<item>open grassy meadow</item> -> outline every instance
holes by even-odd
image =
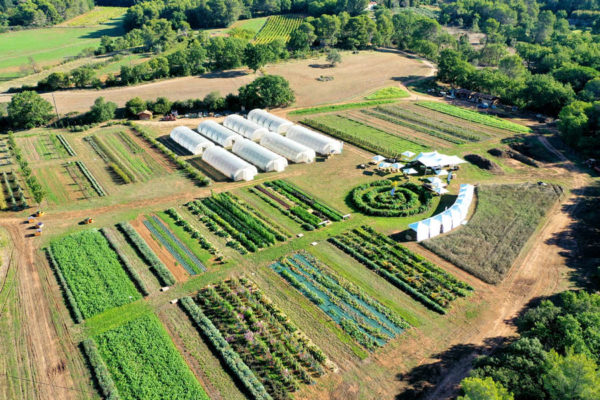
[[[89,22],[84,25],[73,25],[8,32],[0,34],[0,80],[6,81],[25,75],[40,71],[44,68],[59,64],[79,55],[83,50],[96,48],[102,36],[121,36],[124,32],[122,26],[121,13],[114,16],[91,18]],[[76,18],[83,18],[88,14],[84,14]],[[40,40],[43,36],[44,40]]]

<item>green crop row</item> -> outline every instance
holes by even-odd
[[[135,248],[158,278],[163,286],[169,286],[175,284],[175,279],[173,275],[157,256],[133,227],[127,222],[122,222],[116,225],[125,236],[131,245]]]
[[[105,191],[85,165],[83,162],[79,161],[75,161],[75,163],[92,186],[93,188],[100,197],[106,196],[107,195]]]
[[[106,366],[99,353],[96,345],[92,339],[87,339],[82,342],[82,347],[88,361],[92,369],[93,375],[99,386],[101,393],[105,400],[120,400],[121,398],[117,388]]]
[[[67,141],[63,135],[59,134],[57,134],[56,137],[60,143],[64,148],[70,157],[71,156],[76,156],[76,154],[72,147],[71,146]]]
[[[493,127],[507,130],[519,133],[527,133],[531,132],[531,128],[508,121],[495,116],[486,115],[478,112],[440,102],[424,101],[416,102],[417,105],[436,111],[469,121]]]

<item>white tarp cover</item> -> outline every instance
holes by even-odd
[[[462,221],[461,213],[459,207],[454,206],[449,209],[451,217],[452,217],[452,229],[454,229],[460,226]]]
[[[316,156],[315,151],[299,143],[275,133],[270,132],[262,137],[260,144],[270,150],[282,156],[295,163],[310,163],[314,162]]]
[[[258,144],[248,139],[243,139],[235,142],[232,149],[235,154],[259,168],[265,171],[272,171],[281,172],[287,167],[288,163],[285,158]]]
[[[198,132],[207,138],[225,148],[230,148],[235,140],[242,139],[242,136],[212,120],[208,120],[199,124],[197,128]]]
[[[283,118],[279,117],[264,110],[260,109],[252,109],[248,114],[247,119],[273,132],[281,134],[285,134],[290,127],[294,125],[293,123]]]
[[[221,147],[215,146],[204,151],[202,155],[202,160],[226,176],[234,181],[241,181],[239,180],[251,181],[258,172],[255,166],[252,165]]]
[[[402,156],[407,159],[409,159],[415,156],[415,153],[414,153],[410,151],[406,151],[402,153],[401,152],[401,157]]]
[[[322,155],[335,154],[340,154],[342,151],[343,143],[340,141],[319,133],[300,125],[294,125],[288,129],[285,136],[312,149],[317,153]]]
[[[412,161],[416,161],[429,168],[440,168],[448,166],[461,164],[467,162],[456,156],[450,156],[439,153],[436,151],[431,152],[422,152]]]
[[[380,155],[375,155],[377,156],[372,157],[372,161],[376,163],[381,161],[385,160],[385,157],[384,157]]]
[[[442,221],[441,216],[437,215],[435,216],[430,218],[429,221],[429,237],[432,238],[438,236],[441,232],[442,225]]]
[[[258,142],[269,130],[241,116],[236,114],[228,115],[224,120],[223,125],[228,128],[238,133],[244,137],[251,140]]]
[[[184,148],[191,153],[195,155],[202,154],[203,151],[208,148],[214,146],[214,144],[204,137],[195,132],[191,129],[187,127],[183,126],[178,126],[173,129],[170,133],[170,138],[174,141],[179,145]]]

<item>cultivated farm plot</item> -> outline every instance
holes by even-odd
[[[298,223],[306,230],[313,230],[323,226],[328,222],[337,222],[342,220],[344,216],[338,211],[325,204],[313,196],[287,181],[281,180],[277,180],[254,186],[250,191],[291,219]]]
[[[289,234],[269,220],[248,204],[230,193],[220,193],[203,199],[190,202],[186,205],[190,211],[200,219],[209,230],[219,236],[227,239],[227,245],[233,248],[242,254],[255,251],[287,240]]]
[[[145,226],[152,234],[154,238],[160,242],[186,271],[190,275],[194,275],[206,271],[206,267],[194,253],[170,230],[162,220],[155,215],[150,215],[145,218],[143,222]]]
[[[115,131],[102,132],[102,135],[94,135],[84,138],[107,165],[113,176],[117,180],[122,183],[145,182],[156,176],[166,173],[165,167],[149,154],[131,134],[123,130]]]
[[[500,283],[547,212],[559,199],[562,194],[562,188],[554,184],[542,185],[526,183],[518,184],[482,185],[477,188],[477,207],[473,216],[466,225],[448,234],[421,242],[422,245],[438,255],[488,283]]]
[[[362,226],[329,239],[331,243],[354,258],[427,307],[444,315],[452,301],[459,297],[465,297],[472,289],[469,285],[458,280],[435,265],[385,236],[378,233],[368,226]]]
[[[56,26],[76,27],[89,26],[97,26],[106,22],[112,19],[115,19],[122,16],[127,9],[123,7],[94,7],[93,9],[85,13],[70,19]]]
[[[142,400],[163,398],[187,400],[209,400],[207,395],[187,365],[158,319],[154,314],[148,314],[130,321],[118,327],[96,335],[92,339],[96,344],[98,353],[104,362],[121,398]]]
[[[1,175],[2,198],[0,198],[0,209],[4,210],[9,208],[13,210],[17,210],[27,208],[28,206],[27,198],[23,189],[24,185],[20,181],[18,175],[13,171],[3,171]]]
[[[67,203],[71,201],[75,201],[85,199],[96,196],[96,193],[90,185],[84,186],[83,190],[69,173],[67,164],[40,167],[34,169],[34,174],[42,186],[46,195],[46,200],[51,203],[58,205]],[[87,182],[83,176],[78,176],[79,181],[85,183]],[[77,168],[71,168],[77,172]]]
[[[447,114],[465,120],[518,133],[527,133],[532,132],[530,128],[495,116],[483,114],[475,111],[440,102],[424,101],[415,103],[419,106]]]
[[[114,307],[120,306],[141,298],[140,295],[121,264],[119,257],[111,247],[106,239],[99,231],[92,229],[66,236],[52,241],[48,249],[49,255],[63,289],[71,310],[78,310],[85,319]],[[68,287],[63,287],[65,282]]]
[[[304,296],[322,310],[325,314],[339,325],[348,335],[365,348],[371,351],[383,346],[390,340],[409,328],[409,324],[386,307],[368,295],[359,288],[337,275],[315,258],[307,253],[303,252],[286,256],[270,266],[277,273]]]
[[[303,20],[301,17],[278,15],[269,16],[265,24],[259,31],[254,40],[254,44],[266,44],[276,40],[282,40],[287,43],[289,41],[291,32],[292,32],[299,27]]]
[[[87,168],[83,162],[79,161],[74,162],[68,162],[63,165],[67,173],[77,187],[77,191],[81,194],[81,198],[85,199],[89,199],[96,196],[102,197],[107,195],[103,188]]]
[[[276,400],[290,398],[290,393],[299,389],[301,385],[314,383],[314,379],[326,374],[326,368],[331,365],[324,353],[318,348],[249,280],[243,278],[224,281],[207,287],[201,290],[195,299],[195,304],[185,300],[188,313],[207,337],[228,343],[225,347],[231,349],[241,361],[248,372],[244,376],[240,376],[238,368],[231,369],[243,382],[254,381],[260,392],[266,393]],[[222,350],[221,356],[232,358]],[[209,319],[205,323],[199,324],[202,319]]]
[[[44,134],[39,136],[30,137],[28,141],[33,142],[33,146],[38,156],[38,159],[49,160],[65,158],[71,156],[69,149],[72,153],[72,149],[64,137],[59,134]]]
[[[347,118],[342,115],[334,115],[328,114],[306,119],[301,121],[303,124],[364,149],[368,151],[388,157],[394,157],[407,150],[417,153],[430,149],[408,135],[402,137],[399,135],[370,126],[364,123]]]

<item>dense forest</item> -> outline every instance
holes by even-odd
[[[16,26],[31,26],[36,27],[56,24],[85,12],[93,8],[94,4],[93,0],[27,0],[23,1],[11,0],[0,0],[0,28],[7,25]]]

